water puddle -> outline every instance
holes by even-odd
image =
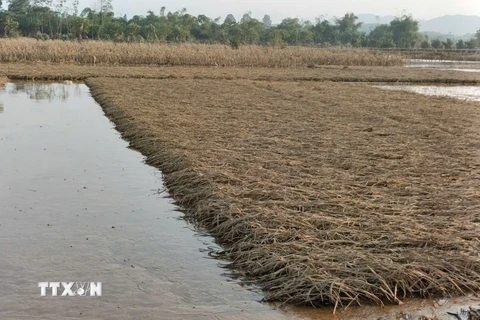
[[[442,69],[440,70],[447,71],[452,71],[469,72],[480,72],[480,69],[469,69],[453,68],[444,68],[446,69]]]
[[[447,71],[448,70],[453,70],[450,68],[480,68],[480,61],[472,61],[450,60],[440,60],[418,59],[406,59],[405,63],[407,67],[420,68],[443,68],[448,67]]]
[[[0,281],[0,319],[182,319],[211,318],[222,319],[226,317],[276,319],[284,317],[284,313],[258,301],[258,294],[244,288],[223,273],[216,260],[208,258],[208,248],[215,245],[211,238],[198,234],[181,219],[181,214],[170,200],[157,192],[162,186],[162,177],[159,171],[144,164],[142,155],[129,149],[90,95],[86,85],[40,84],[9,84],[0,93]],[[42,297],[38,282],[102,282],[102,297],[53,297],[49,288],[46,297]],[[62,286],[57,294],[64,292]]]
[[[480,86],[435,86],[427,85],[423,86],[413,85],[383,85],[381,86],[375,86],[375,87],[387,90],[395,90],[406,91],[432,96],[442,96],[451,97],[464,100],[473,101],[480,101]]]

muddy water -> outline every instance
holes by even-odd
[[[331,309],[295,308],[289,309],[296,314],[309,319],[324,320],[328,319],[343,320],[363,320],[367,319],[378,320],[465,320],[477,320],[477,318],[468,319],[468,311],[470,307],[480,307],[480,298],[470,297],[463,297],[461,298],[427,299],[408,299],[403,301],[402,305],[387,305],[383,307],[372,306],[352,307],[345,310],[340,309],[333,315]]]
[[[423,86],[413,85],[386,85],[382,86],[376,86],[376,87],[387,90],[395,90],[408,91],[426,95],[437,96],[442,96],[451,97],[464,100],[475,101],[480,101],[480,86],[435,86],[427,85]]]
[[[0,218],[0,319],[189,319],[206,318],[229,319],[278,319],[286,316],[281,311],[257,302],[258,294],[250,291],[224,275],[216,260],[209,259],[206,251],[214,245],[211,238],[198,234],[181,219],[181,215],[172,203],[156,191],[163,186],[160,171],[143,164],[144,158],[138,153],[129,149],[90,95],[86,85],[38,84],[9,84],[0,93]],[[102,282],[102,297],[52,297],[49,289],[47,297],[41,297],[38,282]]]

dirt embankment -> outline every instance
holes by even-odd
[[[186,216],[207,228],[227,248],[226,255],[234,267],[253,277],[267,294],[266,299],[302,304],[344,306],[366,300],[381,303],[381,298],[396,302],[408,296],[427,296],[431,294],[461,294],[480,290],[480,265],[478,236],[480,232],[480,159],[478,155],[480,116],[477,104],[443,98],[425,97],[410,93],[384,91],[364,85],[306,82],[274,82],[243,80],[169,79],[165,80],[94,78],[86,80],[93,95],[132,146],[147,156],[149,163],[162,169],[171,195],[185,210]]]
[[[480,84],[480,79],[477,73],[431,69],[410,68],[400,67],[347,67],[324,66],[317,68],[226,68],[220,67],[216,68],[198,67],[151,67],[147,66],[125,67],[103,66],[83,66],[59,64],[46,64],[42,63],[24,64],[0,64],[0,73],[7,76],[13,80],[82,80],[99,77],[160,79],[189,79],[228,80],[243,79],[273,81],[307,81],[322,82],[326,81],[341,82],[386,82],[395,83],[400,82],[423,83],[455,84]]]

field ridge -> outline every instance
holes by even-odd
[[[397,67],[350,67],[346,69],[334,66],[325,66],[313,69],[307,68],[261,68],[185,67],[157,67],[135,66],[131,67],[93,66],[85,66],[37,63],[33,64],[16,64],[6,63],[0,65],[0,74],[4,75],[13,80],[32,81],[56,81],[70,80],[83,81],[89,78],[103,77],[114,78],[159,79],[235,80],[244,79],[263,81],[275,81],[348,82],[422,83],[449,84],[469,84],[476,85],[480,84],[478,73],[471,72],[451,71],[432,69]]]

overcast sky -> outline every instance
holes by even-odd
[[[118,14],[127,14],[130,19],[134,14],[145,15],[147,11],[151,10],[158,14],[161,7],[165,6],[167,11],[175,11],[185,8],[193,15],[204,14],[210,17],[224,17],[230,13],[234,14],[237,18],[250,11],[255,18],[262,18],[265,14],[269,14],[275,22],[279,22],[286,17],[297,17],[302,19],[311,20],[317,17],[324,16],[329,17],[340,16],[348,12],[353,12],[357,14],[366,13],[371,13],[382,16],[387,15],[401,15],[404,11],[411,14],[418,19],[428,19],[448,14],[480,15],[480,0],[405,0],[401,1],[387,0],[293,0],[289,1],[283,0],[113,0],[114,12]],[[92,6],[98,0],[80,0],[81,7]]]

